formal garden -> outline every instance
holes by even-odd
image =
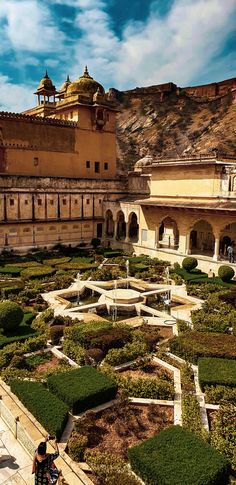
[[[177,263],[171,268],[168,262],[145,256],[136,256],[116,250],[102,248],[94,241],[91,247],[66,248],[58,247],[50,252],[35,251],[25,255],[2,253],[0,260],[0,286],[1,290],[0,315],[0,363],[1,377],[26,408],[49,434],[56,435],[59,442],[64,442],[72,418],[74,423],[65,445],[65,451],[86,473],[94,485],[137,485],[141,483],[157,485],[228,485],[236,481],[236,289],[233,269],[224,264],[217,275],[203,273],[197,266],[197,260],[192,257],[185,258],[181,267]],[[76,293],[70,301],[66,301],[62,296],[69,290]],[[111,312],[105,313],[100,310],[106,304],[106,296],[110,302]],[[57,306],[51,304],[45,295],[53,295]],[[129,291],[132,302],[128,301],[124,290]],[[85,310],[89,303],[93,308],[92,313]],[[74,288],[84,289],[82,302],[80,292]],[[119,295],[121,312],[117,311]],[[134,307],[143,310],[134,313]],[[187,316],[180,319],[179,314]]]

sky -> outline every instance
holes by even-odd
[[[17,112],[36,105],[34,93],[47,68],[50,77],[58,90],[68,74],[72,80],[78,79],[87,64],[90,73],[95,79],[103,84],[107,91],[111,86],[121,90],[173,81],[180,86],[202,84],[221,80],[236,76],[236,0],[0,0],[0,110]]]

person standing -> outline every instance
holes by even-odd
[[[36,451],[33,462],[32,470],[32,474],[35,474],[35,485],[49,485],[56,482],[59,474],[57,469],[54,464],[54,460],[59,457],[59,451],[57,443],[55,438],[55,449],[56,449],[55,453],[47,453],[46,448],[46,443],[51,439],[48,435],[45,437],[45,441],[40,443]]]
[[[230,245],[227,248],[228,260],[230,263],[234,263],[234,252],[232,244],[228,244]]]

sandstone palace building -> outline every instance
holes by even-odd
[[[0,249],[25,250],[36,247],[52,247],[59,243],[75,246],[83,242],[90,243],[92,237],[99,237],[105,244],[110,241],[111,246],[129,249],[137,254],[144,253],[174,262],[179,261],[187,254],[198,254],[200,266],[217,266],[217,261],[225,259],[227,244],[236,242],[236,159],[217,153],[189,158],[155,159],[147,156],[137,161],[133,173],[120,173],[116,166],[116,119],[117,105],[112,96],[105,93],[104,88],[92,78],[86,68],[82,76],[72,83],[68,78],[58,92],[46,72],[36,91],[37,106],[20,114],[0,112]]]

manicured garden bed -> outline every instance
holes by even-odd
[[[207,357],[198,359],[199,380],[200,388],[204,391],[206,386],[210,386],[221,385],[236,388],[236,360],[223,359],[215,358],[205,358]]]
[[[50,392],[40,383],[20,380],[19,378],[10,382],[11,391],[15,394],[25,406],[42,425],[50,435],[56,435],[57,439],[60,439],[67,422],[68,416],[68,406],[56,396]]]
[[[69,443],[69,451],[71,440],[76,447],[76,439],[80,440],[84,435],[86,444],[83,451],[90,448],[93,452],[100,451],[106,451],[119,457],[127,459],[129,446],[139,443],[143,440],[153,436],[173,423],[173,407],[154,405],[140,405],[128,403],[128,401],[118,401],[115,405],[98,413],[88,413],[88,416],[84,415],[84,420],[78,420],[75,424],[74,432]],[[83,457],[78,455],[79,460]]]
[[[179,356],[188,360],[193,363],[197,363],[199,357],[216,357],[232,359],[236,359],[236,336],[224,334],[197,332],[189,332],[185,334],[175,337],[169,341],[171,352]]]
[[[229,479],[229,465],[227,459],[214,449],[192,433],[185,430],[179,426],[171,427],[139,445],[129,449],[128,454],[132,469],[147,483],[153,485],[228,485]]]
[[[80,413],[98,405],[111,400],[115,398],[117,391],[117,384],[111,379],[95,369],[89,366],[85,366],[79,369],[73,370],[66,373],[54,375],[48,378],[48,388],[54,393],[72,409],[74,414]]]

